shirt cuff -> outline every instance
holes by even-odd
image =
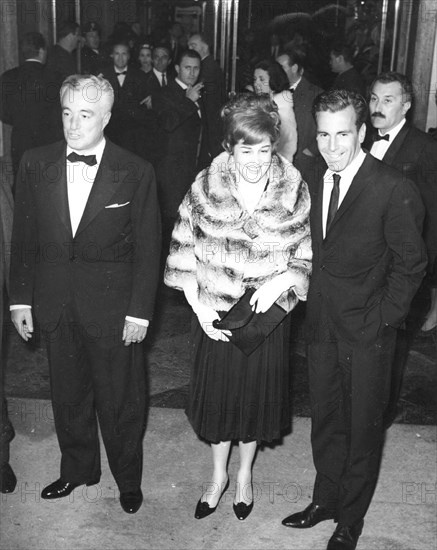
[[[26,308],[30,309],[33,308],[29,305],[16,304],[14,305],[10,305],[10,311]]]
[[[126,316],[126,321],[129,321],[134,322],[142,326],[148,327],[149,325],[149,321],[145,319],[138,318],[129,316]]]

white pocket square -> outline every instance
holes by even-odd
[[[119,208],[127,205],[130,204],[130,201],[127,202],[122,204],[115,203],[110,205],[105,206],[105,208]]]

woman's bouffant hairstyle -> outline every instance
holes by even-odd
[[[288,78],[284,70],[280,64],[276,61],[262,60],[255,65],[254,70],[259,69],[263,70],[267,72],[269,76],[269,86],[273,93],[279,93],[283,91],[288,89],[290,85]]]
[[[265,139],[269,139],[274,149],[279,139],[280,131],[280,119],[277,106],[270,98],[268,94],[259,95],[259,96],[249,93],[244,93],[236,96],[223,107],[221,113],[224,129],[224,139],[222,143],[225,150],[231,154],[236,144],[241,141],[245,144],[250,145],[258,144]]]

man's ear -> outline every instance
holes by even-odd
[[[109,121],[111,117],[111,111],[109,111],[104,115],[103,120],[103,128],[105,128],[109,122]]]
[[[179,65],[175,65],[175,69],[178,76],[179,76],[180,71],[180,67]]]
[[[406,101],[408,102],[404,102],[402,108],[402,114],[404,115],[408,112],[411,107],[411,101]]]
[[[365,139],[366,133],[367,128],[365,123],[364,122],[358,132],[359,142],[362,143],[363,143],[364,139]]]

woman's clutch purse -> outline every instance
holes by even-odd
[[[248,356],[263,343],[272,331],[283,321],[287,314],[285,310],[275,303],[265,313],[257,313],[253,311],[249,302],[256,289],[248,289],[236,304],[219,320],[213,322],[214,327],[221,330],[227,330],[231,332],[230,341],[235,345],[247,356]]]

